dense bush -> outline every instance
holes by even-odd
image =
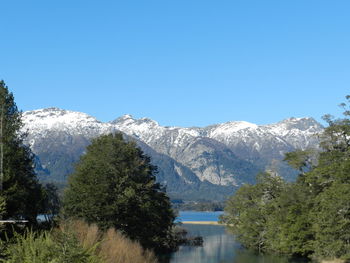
[[[64,263],[68,262],[87,263],[98,263],[103,262],[91,253],[94,252],[83,248],[78,242],[74,235],[70,235],[59,231],[52,233],[49,232],[37,233],[31,231],[27,231],[24,235],[16,235],[12,244],[8,246],[6,253],[8,256],[4,262],[13,263],[23,262],[24,263],[38,263],[51,262]]]

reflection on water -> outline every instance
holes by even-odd
[[[285,258],[270,256],[257,255],[241,247],[231,234],[227,233],[224,226],[212,225],[190,225],[184,224],[183,227],[193,236],[199,235],[203,237],[204,243],[202,247],[193,247],[183,246],[176,252],[171,255],[170,259],[164,261],[164,262],[175,263],[295,263],[303,261],[289,260]]]

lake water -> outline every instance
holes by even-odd
[[[172,254],[169,259],[165,260],[164,263],[295,263],[306,262],[299,260],[289,260],[286,258],[274,256],[260,255],[257,254],[242,248],[240,244],[235,240],[234,236],[227,232],[225,227],[220,225],[206,225],[184,224],[181,226],[186,229],[191,236],[197,236],[199,235],[203,237],[204,243],[202,247],[197,247],[181,246],[178,251]],[[185,211],[179,213],[179,220],[186,221],[217,221],[218,216],[223,212],[191,212]]]
[[[219,216],[223,214],[223,212],[222,211],[212,212],[207,212],[187,211],[181,211],[180,210],[179,215],[176,219],[176,222],[189,221],[218,221]]]

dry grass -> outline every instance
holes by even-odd
[[[94,247],[99,244],[100,240],[101,240],[102,236],[98,228],[95,224],[91,225],[79,220],[74,220],[70,221],[67,221],[59,225],[62,232],[67,232],[74,233],[76,237],[79,241],[80,243],[83,247],[88,249]]]
[[[114,229],[110,229],[105,233],[101,233],[96,225],[91,225],[79,220],[75,220],[73,221],[68,221],[60,225],[60,229],[64,232],[68,231],[75,234],[77,238],[83,247],[92,251],[100,258],[107,263],[156,263],[157,260],[153,252],[143,249],[139,243],[132,241]]]
[[[153,253],[149,251],[143,249],[139,244],[128,239],[118,232],[113,229],[109,229],[105,234],[101,243],[99,252],[98,254],[108,263],[122,263],[126,262],[141,263],[146,263],[144,262],[152,263],[156,263],[157,261]]]
[[[322,260],[321,263],[346,263],[347,261],[346,260],[338,259],[334,259],[332,260]]]

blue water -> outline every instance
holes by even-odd
[[[38,215],[36,219],[37,219],[37,222],[44,222],[48,220],[52,220],[54,217],[54,215],[48,214],[41,214],[39,215]]]
[[[204,241],[203,246],[196,247],[186,246],[181,246],[177,252],[171,254],[170,258],[160,262],[165,263],[295,263],[306,262],[302,260],[293,260],[283,257],[268,255],[257,254],[244,248],[236,241],[234,236],[228,232],[224,226],[220,225],[207,225],[185,224],[180,225],[187,230],[190,236],[202,236]],[[216,221],[218,217],[223,212],[203,212],[183,211],[179,213],[179,219],[183,221]]]
[[[179,215],[176,219],[177,222],[188,221],[218,221],[220,215],[224,214],[223,213],[222,211],[212,212],[207,212],[187,211],[181,211],[180,210]]]

